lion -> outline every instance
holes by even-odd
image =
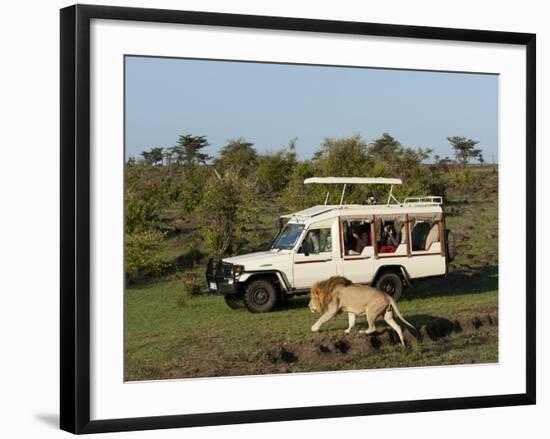
[[[323,314],[311,328],[312,331],[317,332],[323,324],[334,317],[339,311],[347,311],[349,324],[344,333],[349,334],[354,326],[356,315],[366,315],[368,326],[367,331],[359,331],[368,334],[376,333],[375,321],[383,315],[384,319],[397,333],[403,346],[404,340],[401,328],[394,319],[394,311],[398,318],[414,330],[413,325],[406,321],[399,311],[394,299],[386,293],[376,288],[365,285],[354,284],[347,278],[340,276],[334,276],[326,280],[314,284],[311,290],[311,298],[308,306],[312,312],[318,312]]]

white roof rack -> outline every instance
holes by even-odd
[[[401,185],[402,183],[401,179],[391,178],[379,178],[357,177],[312,177],[304,180],[304,184],[382,184],[397,185]]]
[[[409,197],[404,199],[403,205],[408,206],[431,205],[441,205],[443,202],[443,198],[440,196],[423,196],[419,197]]]
[[[348,184],[382,184],[391,185],[387,204],[389,204],[392,199],[398,204],[399,204],[398,200],[392,195],[393,185],[401,185],[402,183],[401,179],[393,178],[379,178],[357,177],[312,177],[304,180],[304,184],[344,184],[340,200],[340,206],[342,206],[344,201],[344,195]],[[329,192],[325,199],[325,205],[328,202]]]
[[[318,205],[298,212],[281,216],[281,218],[303,217],[307,217],[307,218],[316,216],[327,212],[335,209],[337,206],[327,205]]]

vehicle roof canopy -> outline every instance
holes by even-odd
[[[329,192],[327,194],[324,205],[317,205],[291,214],[283,215],[282,218],[287,218],[299,222],[310,222],[342,216],[377,216],[411,214],[416,215],[441,213],[442,196],[434,196],[407,197],[403,202],[399,202],[392,194],[393,185],[401,185],[402,181],[398,178],[350,177],[312,177],[304,180],[304,184],[339,184],[344,185],[339,205],[327,205]],[[386,204],[343,204],[346,186],[350,184],[390,185],[389,195]]]
[[[312,177],[304,180],[304,184],[382,184],[397,185],[401,185],[402,183],[401,179],[393,178],[381,178],[359,177]]]
[[[412,215],[428,215],[441,213],[443,211],[440,205],[435,203],[420,204],[414,203],[413,204],[367,205],[319,205],[300,211],[294,213],[281,216],[282,218],[293,219],[299,222],[309,222],[329,218],[344,216],[364,216],[366,217],[374,215],[384,217],[384,216],[401,215],[407,214]]]

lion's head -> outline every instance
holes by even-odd
[[[350,280],[341,276],[331,276],[329,279],[315,283],[311,289],[309,307],[312,312],[324,313],[326,310],[329,304],[333,299],[333,293],[337,286],[348,286],[352,284]]]

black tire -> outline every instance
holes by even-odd
[[[445,240],[446,250],[447,262],[451,262],[455,259],[456,255],[456,241],[454,235],[451,230],[446,229],[445,232]]]
[[[244,296],[244,303],[247,309],[252,312],[257,313],[269,312],[275,307],[278,301],[278,292],[271,281],[264,279],[259,279],[251,282],[247,287]]]
[[[393,271],[386,271],[379,276],[375,284],[375,287],[383,291],[392,297],[396,302],[402,297],[403,291],[403,283],[402,279],[400,275]]]
[[[244,303],[243,296],[240,294],[226,294],[224,297],[226,304],[232,309],[240,309],[245,307]]]

